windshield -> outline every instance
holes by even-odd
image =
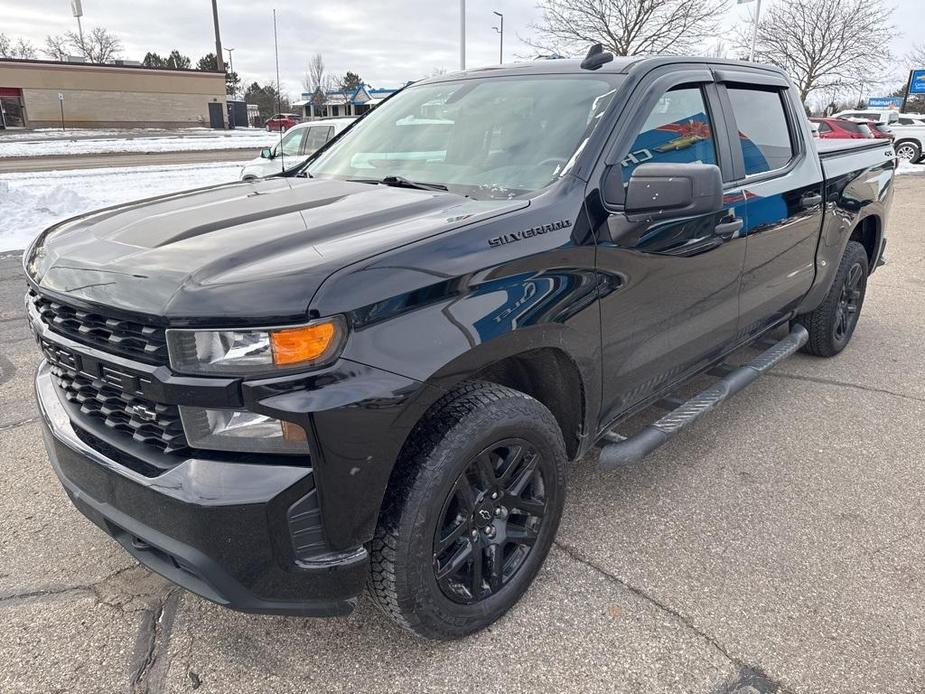
[[[477,198],[508,198],[541,190],[569,170],[610,103],[621,75],[539,75],[527,77],[499,77],[442,82],[411,87],[383,103],[309,166],[311,176],[375,182],[392,176],[424,184],[444,186],[449,190]]]

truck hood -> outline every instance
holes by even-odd
[[[25,263],[30,278],[40,287],[93,304],[193,324],[209,318],[235,322],[290,320],[304,317],[312,297],[325,278],[345,265],[453,228],[487,219],[528,205],[527,201],[473,200],[454,194],[333,180],[274,178],[250,182],[234,183],[144,200],[90,213],[48,229],[28,250]]]

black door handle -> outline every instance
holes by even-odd
[[[823,200],[822,195],[818,194],[807,194],[802,197],[800,203],[803,208],[809,208],[817,206],[822,204]]]
[[[743,220],[741,218],[737,218],[731,221],[718,224],[714,230],[714,234],[724,240],[730,240],[743,228],[744,224]]]

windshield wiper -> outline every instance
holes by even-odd
[[[380,179],[348,179],[352,182],[359,182],[386,185],[392,187],[408,188],[424,190],[448,191],[448,189],[445,185],[432,183],[416,182],[401,176],[390,175]]]

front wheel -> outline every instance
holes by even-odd
[[[536,400],[520,392],[493,384],[474,382],[442,398],[416,432],[391,481],[371,549],[370,591],[377,605],[399,625],[421,636],[436,639],[457,639],[490,625],[512,607],[528,588],[547,555],[559,523],[564,500],[566,456],[561,431],[549,410]]]
[[[910,141],[902,141],[895,146],[896,156],[900,159],[908,162],[914,164],[918,161],[922,153],[921,148],[916,142]]]
[[[866,251],[863,245],[855,241],[850,241],[847,245],[832,285],[822,303],[813,311],[796,319],[806,327],[809,333],[809,338],[803,350],[816,356],[831,357],[841,352],[848,344],[856,327],[865,298],[868,273],[868,260]]]

